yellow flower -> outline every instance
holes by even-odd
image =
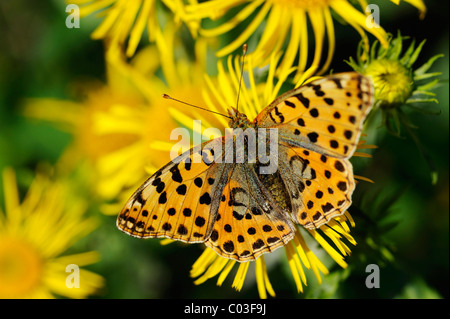
[[[138,46],[145,31],[147,31],[150,42],[154,42],[157,34],[167,26],[160,23],[161,20],[173,20],[178,26],[183,19],[184,21],[183,0],[135,0],[131,1],[123,0],[67,0],[67,3],[80,5],[80,16],[85,17],[94,13],[98,12],[104,19],[91,35],[93,39],[109,39],[112,43],[111,48],[115,49],[123,47],[127,41],[126,55],[129,57],[133,56]],[[187,25],[195,36],[198,26],[198,22],[191,20]],[[168,16],[167,10],[163,10],[163,5],[168,8],[173,13],[174,17]],[[160,18],[164,15],[164,19]]]
[[[70,196],[66,184],[58,182],[52,183],[40,176],[36,177],[22,202],[20,204],[14,171],[6,168],[3,172],[3,185],[5,213],[0,209],[0,298],[53,298],[57,296],[72,298],[85,298],[97,292],[103,285],[103,278],[93,272],[79,268],[79,278],[75,278],[75,268],[95,263],[100,259],[98,253],[94,251],[62,256],[75,242],[93,230],[97,224],[94,220],[83,217],[84,205]],[[71,205],[66,205],[69,200]]]
[[[397,109],[403,105],[422,102],[438,102],[434,97],[434,93],[430,92],[439,82],[439,78],[440,72],[427,73],[435,60],[443,56],[439,54],[432,57],[424,64],[417,68],[412,68],[418,58],[426,41],[424,39],[417,47],[414,39],[405,51],[403,48],[409,37],[403,37],[399,31],[397,37],[389,36],[389,46],[386,48],[378,48],[378,43],[375,41],[372,45],[370,51],[363,51],[359,53],[355,61],[352,57],[348,62],[356,71],[372,78],[374,84],[375,94],[375,105],[383,109]]]
[[[201,93],[205,44],[201,40],[196,43],[197,62],[191,63],[177,51],[175,28],[167,30],[157,37],[158,49],[152,46],[144,48],[136,55],[129,64],[115,51],[107,51],[108,83],[104,85],[93,85],[87,82],[85,98],[80,102],[45,99],[35,99],[26,104],[25,114],[30,117],[51,121],[74,135],[74,142],[59,164],[62,168],[82,166],[79,159],[88,159],[93,166],[90,175],[90,182],[102,199],[120,201],[119,196],[128,197],[131,191],[151,174],[170,160],[169,151],[176,141],[168,142],[171,130],[180,125],[172,118],[171,113],[187,107],[162,98],[164,92],[201,105],[204,104]],[[165,83],[155,75],[160,64],[162,69]],[[106,213],[117,214],[119,207],[105,207]],[[188,114],[196,114],[191,110],[187,110]]]
[[[295,60],[298,56],[296,81],[307,68],[308,58],[308,19],[312,27],[315,41],[314,54],[309,76],[315,73],[321,74],[327,70],[332,59],[335,47],[334,26],[332,13],[349,24],[365,39],[366,32],[374,35],[382,44],[387,45],[385,31],[378,25],[367,25],[364,10],[367,5],[366,1],[360,1],[363,12],[355,8],[348,0],[212,0],[188,6],[186,10],[190,18],[196,19],[209,18],[213,20],[225,17],[219,24],[212,28],[200,30],[200,34],[206,37],[216,37],[235,29],[245,22],[245,27],[234,39],[217,52],[217,56],[222,57],[228,55],[248,41],[250,45],[255,65],[260,66],[268,64],[272,53],[284,52],[279,71],[284,72],[294,65]],[[261,33],[261,37],[257,39],[257,45],[253,46],[253,35]],[[322,56],[325,46],[329,47],[324,62]],[[248,21],[251,14],[253,19]],[[328,43],[325,45],[325,36]],[[227,14],[234,11],[233,15]]]
[[[163,165],[165,161],[160,151],[150,149],[150,143],[156,138],[162,138],[166,139],[175,123],[165,109],[157,103],[162,100],[161,95],[158,91],[162,91],[164,87],[160,81],[149,81],[134,74],[131,70],[115,60],[108,59],[108,84],[84,83],[84,96],[80,102],[46,98],[30,100],[26,105],[25,112],[27,116],[52,122],[73,135],[74,140],[62,158],[58,166],[62,170],[68,170],[82,166],[81,163],[85,162],[91,167],[89,175],[96,194],[105,199],[116,199],[120,192],[137,184],[146,176],[145,166],[156,167]],[[157,59],[157,54],[154,50],[142,51],[151,62]],[[154,73],[156,66],[145,65],[144,69]]]
[[[374,42],[369,50],[359,50],[356,60],[350,57],[348,63],[356,71],[372,78],[374,85],[375,109],[379,110],[374,114],[380,114],[382,123],[390,133],[400,137],[404,129],[412,138],[429,167],[431,172],[431,180],[433,184],[437,183],[438,174],[429,154],[425,150],[415,132],[417,126],[412,123],[405,109],[410,108],[425,114],[441,114],[432,109],[430,103],[438,103],[433,91],[441,82],[440,76],[442,72],[429,72],[434,62],[439,58],[443,57],[443,53],[435,55],[419,67],[413,67],[426,43],[425,39],[417,45],[415,40],[411,40],[407,50],[403,49],[409,38],[402,36],[399,30],[397,37],[389,36],[389,46],[385,48],[378,47],[378,41]]]
[[[404,103],[411,96],[413,89],[413,85],[414,83],[412,73],[407,68],[397,61],[386,59],[380,59],[374,61],[367,66],[364,73],[372,78],[376,89],[376,99],[380,101],[381,107],[395,107]]]
[[[307,244],[305,240],[304,232],[300,231],[300,227],[297,227],[297,231],[293,240],[284,246],[288,264],[292,274],[298,292],[303,292],[303,287],[307,285],[307,277],[305,272],[305,268],[312,272],[319,283],[323,283],[321,274],[327,275],[329,271]],[[344,257],[350,255],[351,251],[346,242],[356,245],[356,242],[350,234],[349,223],[354,227],[354,223],[349,213],[348,212],[325,225],[316,230],[308,230],[310,237],[317,241],[335,262],[343,268],[347,268],[348,264],[344,261]],[[238,263],[238,269],[233,282],[232,287],[239,291],[242,289],[248,268],[252,262],[237,263],[236,261],[220,257],[218,254],[208,247],[192,266],[190,276],[197,279],[193,283],[198,284],[204,283],[207,280],[218,275],[217,284],[220,287],[234,266]],[[265,258],[272,258],[271,254],[261,256],[254,262],[256,281],[258,291],[260,298],[265,299],[269,295],[275,298],[275,292],[269,280]],[[330,239],[337,249],[328,244]]]
[[[427,10],[425,5],[423,1],[421,0],[404,0],[404,1],[409,3],[418,9],[420,13],[420,17],[422,20],[425,16]],[[397,5],[399,5],[401,1],[402,0],[390,0]]]

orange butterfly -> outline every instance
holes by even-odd
[[[261,174],[261,161],[239,163],[220,160],[227,151],[236,151],[227,146],[223,137],[195,146],[156,172],[132,195],[116,219],[118,228],[130,235],[141,238],[165,237],[190,243],[204,243],[222,256],[240,261],[249,261],[286,244],[294,237],[296,223],[310,229],[316,229],[333,218],[342,214],[351,204],[351,196],[355,186],[352,166],[349,160],[356,148],[364,121],[373,104],[373,86],[368,78],[354,72],[328,76],[292,90],[280,96],[268,106],[251,122],[246,115],[233,108],[229,110],[231,128],[276,128],[278,132],[277,171],[272,174]],[[214,154],[215,147],[225,150],[220,157]],[[200,162],[194,159],[200,157]]]

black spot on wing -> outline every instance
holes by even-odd
[[[302,93],[300,93],[294,96],[303,104],[305,108],[309,108],[310,102],[310,100],[308,98],[304,97]]]

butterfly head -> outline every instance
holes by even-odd
[[[254,127],[253,123],[249,120],[245,114],[240,112],[235,108],[231,107],[232,108],[228,109],[228,113],[231,118],[231,119],[228,124],[230,128],[241,128],[246,129],[244,128]]]

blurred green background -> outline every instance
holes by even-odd
[[[322,285],[317,285],[315,278],[310,277],[304,294],[298,294],[283,256],[280,263],[268,263],[270,280],[278,297],[387,298],[426,298],[449,297],[449,164],[449,64],[448,1],[427,1],[428,12],[424,20],[419,20],[417,10],[408,4],[397,6],[387,1],[377,1],[381,8],[381,23],[386,30],[395,34],[398,29],[417,40],[428,40],[415,66],[419,66],[435,54],[442,53],[446,56],[438,60],[431,70],[442,72],[443,85],[435,91],[440,104],[429,106],[442,112],[438,116],[411,112],[410,119],[419,127],[415,132],[435,164],[439,175],[437,184],[432,186],[428,167],[411,138],[400,139],[386,133],[381,127],[375,142],[379,147],[372,160],[364,159],[364,165],[354,164],[363,169],[355,173],[373,179],[375,184],[361,183],[355,194],[355,207],[350,210],[358,226],[352,232],[359,244],[351,248],[354,254],[346,260],[350,266],[346,271],[332,265]],[[93,19],[81,20],[81,29],[66,29],[65,24],[65,5],[63,1],[50,1],[0,0],[0,172],[6,165],[16,168],[20,188],[26,189],[38,164],[44,162],[54,164],[71,140],[71,136],[43,122],[31,121],[21,115],[24,98],[36,97],[73,98],[71,84],[87,77],[105,81],[105,62],[102,42],[90,40],[90,34],[97,24]],[[89,268],[105,277],[107,286],[95,297],[104,298],[212,298],[258,298],[251,267],[242,291],[238,293],[231,286],[232,275],[218,288],[214,278],[197,287],[189,276],[190,267],[202,252],[199,245],[173,244],[161,247],[158,240],[139,240],[126,236],[115,228],[115,217],[101,215],[94,204],[89,210],[89,214],[96,215],[101,221],[100,227],[73,247],[73,252],[80,250],[99,250],[102,260]],[[386,260],[365,244],[366,232],[377,232],[365,219],[364,214],[376,221],[376,210],[389,211],[388,218],[398,223],[390,231],[382,234],[383,243],[393,252],[394,261]],[[336,72],[350,69],[344,61],[357,53],[354,31],[336,23],[336,52],[331,68]],[[365,288],[365,265],[375,262],[381,266],[381,289],[370,289]]]

